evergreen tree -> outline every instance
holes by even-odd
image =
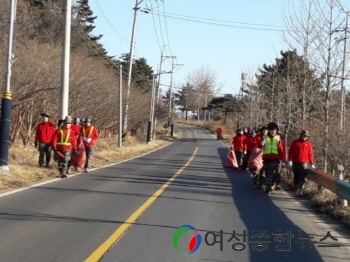
[[[132,71],[132,83],[133,83],[140,89],[146,92],[147,92],[151,89],[152,85],[153,74],[153,70],[151,66],[147,64],[147,60],[144,58],[138,58],[140,59],[135,59],[133,60]],[[130,55],[129,53],[125,53],[120,57],[121,59],[120,64],[124,65],[123,66],[123,75],[126,76],[128,75],[129,61]]]
[[[271,65],[264,64],[262,68],[259,69],[259,74],[256,75],[258,84],[249,86],[251,92],[251,96],[255,96],[256,101],[260,106],[260,113],[265,113],[264,118],[268,120],[280,121],[287,124],[287,120],[292,122],[296,122],[296,118],[301,117],[302,107],[303,103],[308,105],[306,112],[310,115],[314,110],[315,106],[314,102],[315,94],[320,91],[319,78],[318,80],[313,69],[312,71],[303,57],[299,56],[295,50],[291,51],[281,52],[281,58],[277,58],[275,64]],[[302,100],[306,98],[306,102]],[[280,106],[284,104],[284,108]]]
[[[78,0],[73,8],[73,14],[72,35],[76,35],[78,37],[72,42],[71,46],[74,48],[83,46],[93,50],[92,55],[97,56],[101,56],[107,58],[107,53],[101,44],[98,43],[98,39],[99,41],[103,35],[96,36],[92,34],[94,28],[95,28],[94,24],[97,17],[93,16],[93,12],[89,5],[89,0]]]
[[[146,92],[150,91],[152,86],[153,72],[152,67],[147,64],[147,60],[145,58],[142,58],[134,60],[132,73],[132,77],[133,81],[137,83],[138,88],[139,88],[145,92]]]
[[[219,97],[214,97],[210,102],[206,108],[201,108],[203,109],[212,110],[216,110],[218,109],[224,113],[224,124],[226,124],[227,117],[229,113],[242,111],[245,104],[241,101],[236,97],[235,97],[231,94],[224,94],[223,96]]]
[[[98,16],[93,16],[93,12],[90,7],[89,4],[89,0],[78,0],[75,7],[73,8],[74,12],[75,21],[80,24],[84,33],[90,36],[91,36],[91,40],[96,42],[98,40],[102,37],[102,35],[96,36],[92,36],[90,35],[95,27],[94,24],[95,20]]]

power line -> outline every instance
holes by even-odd
[[[160,13],[156,13],[152,11],[154,10],[149,10],[149,12],[154,13],[152,14],[166,17],[180,20],[193,22],[219,26],[229,27],[241,29],[257,30],[262,31],[270,31],[281,32],[290,30],[286,27],[278,26],[274,25],[260,24],[255,24],[240,22],[235,22],[223,20],[218,20],[207,18],[194,17],[171,13],[164,13],[166,12]]]
[[[152,18],[155,34],[159,49],[161,48],[161,47],[157,31],[157,27],[156,25],[155,18],[154,14],[152,14]],[[142,12],[149,13],[149,11],[147,11],[153,9],[153,6],[151,2],[150,4],[151,8],[148,8],[147,6],[147,2],[146,5],[147,9],[144,11]],[[165,43],[164,42],[162,35],[162,31],[160,27],[160,33],[163,41],[161,42]]]
[[[166,34],[168,45],[169,50],[170,52],[170,56],[172,53],[171,48],[169,40],[168,28],[167,23],[166,17],[164,17],[165,26]],[[163,2],[163,11],[165,14],[165,5]]]
[[[100,58],[101,62],[102,62],[108,66],[114,66],[114,65],[110,59],[102,53],[101,52],[101,47],[94,41],[85,33],[82,30],[79,23],[78,22],[73,20],[72,26],[76,29],[79,34],[85,41],[90,47],[91,49],[95,54],[97,58]],[[54,10],[58,12],[61,12],[62,9],[57,5],[51,1],[49,0],[48,0],[48,4],[49,2],[55,8],[51,10]],[[136,79],[131,78],[132,83],[141,90],[142,89],[140,85],[134,80]],[[122,75],[126,76],[124,73]],[[120,64],[120,61],[116,61],[119,62]]]
[[[152,12],[151,11],[155,32],[156,38],[158,45],[160,51],[162,51],[164,46],[167,46],[171,54],[170,41],[169,42],[168,30],[167,26],[166,17],[164,17],[164,27],[161,19],[162,15],[158,15],[158,25],[162,42],[162,44],[160,44],[160,43],[157,31],[157,27],[154,13]],[[162,4],[158,4],[158,0],[153,2],[157,3],[157,5],[156,6],[149,0],[150,1],[149,8],[146,3],[146,9],[143,11],[146,13],[150,13],[151,10],[155,10],[160,14],[161,12],[159,7],[163,7],[163,12],[165,12],[165,8],[164,1]],[[164,39],[163,32],[165,27],[166,41]],[[172,56],[168,55],[168,51],[167,53],[165,49],[165,55]],[[171,64],[169,60],[170,66]]]
[[[98,0],[94,0],[94,1],[96,4],[96,5],[100,11],[102,15],[106,21],[109,26],[110,26],[112,30],[120,39],[126,43],[128,43],[128,41],[121,36],[113,26],[111,22],[109,20],[102,8]]]

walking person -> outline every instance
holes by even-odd
[[[71,127],[74,131],[77,137],[78,136],[81,134],[82,127],[81,124],[81,119],[78,117],[74,117],[73,122],[71,126]]]
[[[222,140],[223,138],[223,132],[222,128],[218,127],[216,131],[217,135],[217,140]]]
[[[38,125],[36,129],[35,142],[34,144],[37,149],[38,147],[39,155],[39,162],[38,160],[39,167],[43,167],[45,162],[45,165],[48,169],[51,159],[51,149],[52,151],[51,142],[52,138],[54,133],[55,133],[56,129],[55,125],[51,122],[49,120],[50,116],[46,113],[42,113],[41,115],[42,117],[42,121]]]
[[[237,160],[238,168],[241,169],[243,168],[243,158],[246,153],[246,138],[243,131],[243,128],[238,128],[236,132],[236,136],[233,137],[232,143],[235,154]]]
[[[256,131],[256,135],[254,137],[254,145],[256,146],[260,145],[263,140],[263,137],[268,134],[267,126],[266,125],[258,127]]]
[[[71,125],[71,129],[73,133],[76,140],[77,150],[77,152],[81,148],[80,144],[81,146],[81,133],[82,127],[80,124],[80,119],[79,117],[75,117],[73,118],[73,122]],[[75,161],[82,157],[77,156],[80,154],[74,154],[76,155],[72,155],[72,156],[68,163],[68,167],[66,171],[66,174],[69,174],[70,170],[72,166],[72,160]],[[78,170],[76,166],[73,168],[77,171]],[[70,118],[70,116],[67,116],[67,118]],[[78,162],[77,160],[76,162]],[[85,149],[84,150],[85,152]]]
[[[309,133],[307,130],[303,130],[299,133],[300,137],[292,142],[288,153],[289,162],[289,166],[292,167],[293,173],[293,181],[294,187],[297,191],[297,195],[301,195],[305,182],[305,178],[307,174],[307,169],[309,165],[315,170],[314,160],[313,147],[309,139]]]
[[[245,134],[246,152],[245,156],[244,154],[243,163],[243,170],[247,169],[248,167],[248,163],[252,150],[254,147],[255,146],[254,141],[254,137],[255,137],[253,128],[251,127],[248,128],[248,132],[249,133]]]
[[[285,165],[286,157],[286,151],[284,142],[278,133],[278,125],[274,122],[270,122],[267,126],[268,134],[263,136],[263,139],[259,146],[262,148],[263,156],[262,154],[263,163],[263,167],[265,174],[265,185],[266,187],[265,192],[268,193],[272,192],[272,188],[275,183],[275,190],[279,190],[282,188],[279,186],[280,180],[280,171],[281,167]]]
[[[92,124],[92,120],[89,118],[85,118],[84,122],[84,126],[82,128],[82,135],[84,143],[86,155],[86,160],[84,168],[84,172],[87,174],[90,163],[91,158],[93,154],[93,151],[94,143],[98,138],[98,131]]]
[[[74,132],[71,128],[72,120],[68,115],[64,121],[62,127],[57,130],[54,135],[52,141],[52,146],[58,160],[58,168],[61,178],[66,178],[67,176],[68,164],[71,159],[71,155],[76,153],[76,138]]]
[[[261,126],[261,124],[256,130],[256,135],[254,136],[253,143],[253,148],[256,147],[260,149],[261,149],[261,142],[263,141],[263,137],[268,134],[267,126],[265,125]],[[261,186],[265,183],[265,179],[264,168],[261,168],[253,173],[253,183],[259,187],[257,188],[261,188]],[[262,162],[262,155],[258,154],[258,163]],[[261,156],[261,160],[260,158]]]
[[[71,128],[72,131],[76,140],[77,147],[78,149],[79,141],[81,138],[82,126],[80,125],[80,121],[81,122],[79,117],[74,117],[73,121],[70,128]],[[69,116],[66,117],[71,121],[71,117]],[[69,165],[70,166],[71,166],[70,162]]]

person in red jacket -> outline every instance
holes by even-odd
[[[233,149],[235,153],[237,161],[237,163],[239,168],[242,169],[243,165],[243,160],[244,154],[246,154],[247,147],[246,142],[246,137],[242,128],[238,128],[236,132],[236,136],[234,136],[232,141]]]
[[[261,126],[256,130],[256,134],[254,138],[254,146],[256,146],[260,145],[263,139],[263,136],[267,135],[267,133],[268,131],[266,126]]]
[[[263,138],[268,132],[266,125],[263,126],[261,125],[260,124],[256,130],[256,134],[253,141],[254,147],[262,148],[261,143],[263,140]],[[257,184],[259,188],[260,187],[264,184],[265,178],[264,174],[264,170],[262,167],[259,171],[259,173],[255,173],[253,176],[253,180],[254,184]]]
[[[243,169],[246,169],[248,167],[248,163],[251,152],[255,145],[254,140],[255,136],[254,135],[254,131],[252,127],[249,127],[248,130],[247,134],[245,134],[246,140],[246,153],[244,157],[244,160]]]
[[[61,179],[67,177],[68,162],[70,161],[72,152],[75,155],[77,147],[76,142],[76,138],[74,132],[71,128],[72,121],[70,117],[67,116],[64,121],[63,126],[57,130],[54,134],[52,141],[52,146],[54,150],[58,160],[58,167],[60,174]]]
[[[43,167],[45,161],[46,163],[46,167],[49,167],[49,164],[51,160],[51,143],[52,137],[56,130],[56,129],[55,125],[51,122],[49,120],[50,116],[45,113],[41,114],[42,118],[42,122],[38,125],[36,129],[35,142],[34,144],[37,149],[38,147],[39,155],[39,160],[38,162],[40,167]]]
[[[77,150],[78,150],[79,144],[81,138],[80,138],[82,127],[80,124],[80,118],[78,117],[74,117],[73,122],[71,126],[71,130],[73,131],[76,141],[77,146]],[[72,164],[72,158],[68,163],[68,167],[66,173],[68,175],[71,168]]]
[[[85,118],[84,122],[84,126],[82,128],[82,135],[84,143],[86,154],[86,160],[84,168],[84,172],[87,173],[88,171],[89,165],[89,161],[93,153],[94,142],[98,139],[98,131],[92,124],[92,120],[89,118]]]
[[[280,180],[280,171],[281,167],[285,165],[286,157],[286,151],[284,142],[278,133],[279,129],[278,130],[278,125],[274,122],[270,122],[267,126],[268,131],[267,135],[264,135],[262,141],[258,147],[262,148],[263,155],[262,156],[263,163],[263,167],[265,174],[265,192],[269,194],[272,190],[272,187],[275,183],[275,190],[279,190],[282,188],[279,186]]]
[[[300,137],[292,142],[290,147],[288,156],[289,160],[289,166],[292,166],[294,182],[294,186],[297,191],[297,195],[301,195],[305,183],[305,179],[307,172],[308,165],[311,165],[311,168],[315,169],[314,161],[313,148],[311,143],[309,140],[309,134],[307,130],[303,130],[299,133]]]
[[[77,137],[78,136],[81,134],[82,126],[80,125],[80,121],[81,121],[79,117],[74,117],[73,121],[73,125],[72,123],[71,127],[74,131]]]
[[[217,135],[217,140],[222,140],[223,138],[223,132],[222,128],[218,127],[216,131]]]

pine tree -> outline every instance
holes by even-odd
[[[72,31],[72,35],[80,36],[80,41],[76,41],[72,43],[72,47],[80,47],[81,44],[84,43],[83,46],[87,47],[93,50],[92,54],[96,56],[108,56],[106,51],[101,44],[97,42],[104,36],[101,34],[97,36],[93,35],[94,26],[95,20],[98,16],[93,16],[93,12],[89,5],[89,0],[78,0],[73,8],[73,18]]]

